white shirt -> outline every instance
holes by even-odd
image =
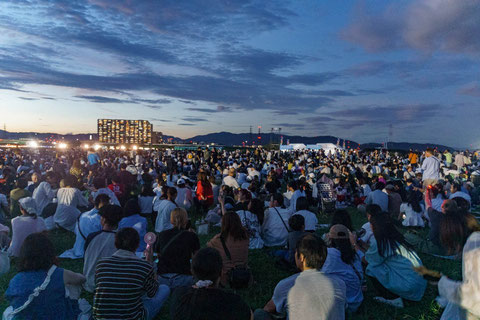
[[[294,213],[294,215],[298,214],[303,216],[305,220],[305,231],[315,231],[316,229],[316,225],[318,222],[318,220],[315,214],[314,213],[307,210],[301,210]]]
[[[223,184],[233,188],[236,189],[240,188],[239,187],[239,185],[235,178],[231,176],[226,176],[223,180]]]
[[[183,187],[185,188],[181,188],[177,187],[177,196],[175,202],[179,205],[177,206],[181,207],[185,209],[189,209],[191,207],[192,201],[192,192],[189,188]]]
[[[264,220],[262,227],[262,233],[265,246],[282,246],[286,245],[288,236],[288,231],[285,226],[285,224],[288,228],[288,220],[291,215],[290,209],[284,209],[280,207],[275,208],[269,208],[265,211],[265,215]]]
[[[452,311],[459,311],[458,308],[460,307],[467,311],[467,319],[475,319],[480,317],[480,272],[478,272],[480,267],[480,232],[474,232],[469,237],[463,249],[462,269],[463,273],[463,282],[451,280],[444,276],[440,280],[438,284],[438,288],[440,296],[447,299],[449,303],[442,316],[441,320],[454,319],[458,319],[458,317],[454,317]]]
[[[290,204],[289,209],[292,213],[295,212],[296,212],[296,205],[297,199],[301,197],[305,197],[305,193],[299,190],[295,190],[293,193],[291,198],[290,199]]]
[[[112,204],[120,206],[120,203],[114,192],[108,188],[101,188],[96,191],[92,193],[92,196],[95,201],[96,197],[100,194],[104,194],[108,195]]]
[[[54,198],[56,194],[56,190],[52,189],[51,186],[48,182],[45,181],[40,183],[38,187],[34,190],[32,197],[35,201],[36,203],[36,207],[38,215],[41,215],[43,210]]]
[[[169,200],[162,200],[158,205],[158,214],[156,220],[155,227],[155,231],[158,232],[171,229],[173,228],[173,226],[170,221],[171,213],[171,211],[177,207],[174,203]]]

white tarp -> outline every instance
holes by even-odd
[[[294,143],[296,144],[282,145],[280,146],[280,150],[283,151],[304,150],[306,149],[311,150],[320,150],[322,149],[327,153],[331,152],[332,153],[343,150],[343,148],[336,145],[332,143],[321,143],[305,145],[306,144]]]

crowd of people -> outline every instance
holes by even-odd
[[[5,294],[9,306],[3,315],[7,319],[155,319],[168,299],[171,319],[342,319],[359,311],[367,290],[374,292],[376,302],[403,309],[405,301],[421,301],[428,284],[438,285],[439,301],[445,309],[441,319],[475,319],[480,316],[480,228],[473,210],[480,203],[479,153],[439,151],[435,150],[401,152],[346,150],[327,154],[323,151],[280,151],[261,149],[227,150],[211,148],[199,148],[192,150],[83,150],[17,149],[0,150],[0,272],[7,273],[11,259],[18,266]],[[271,271],[281,268],[292,273],[272,288],[272,298],[260,309],[253,310],[235,291],[247,289],[262,282],[262,276],[248,266],[250,250],[264,250],[271,261]],[[433,255],[441,259],[462,259],[463,281],[454,281],[443,275],[440,270],[428,270],[417,253]],[[55,228],[60,235],[72,234],[75,238],[74,246],[57,257],[50,235]],[[77,273],[60,267],[59,258],[83,261],[83,273]],[[356,230],[352,223],[351,213],[364,216],[366,223]],[[323,206],[326,189],[335,199],[332,211]],[[84,290],[93,294],[92,304],[79,297]],[[203,248],[198,234],[206,234],[211,237]],[[330,220],[329,225],[319,224],[320,215]],[[218,234],[201,231],[205,226]]]

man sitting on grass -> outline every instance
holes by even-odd
[[[170,291],[166,285],[159,285],[156,279],[156,274],[152,262],[143,260],[137,257],[135,253],[139,247],[140,239],[138,233],[135,229],[128,227],[118,231],[115,236],[115,247],[118,249],[111,257],[100,259],[96,267],[95,280],[96,285],[93,308],[94,319],[153,319],[159,312],[163,304],[168,298]],[[149,259],[153,256],[149,255]]]

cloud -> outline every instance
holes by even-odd
[[[165,119],[155,118],[149,118],[150,121],[157,122],[172,122],[172,120]]]
[[[396,2],[380,12],[370,13],[365,5],[360,5],[354,10],[353,19],[349,25],[340,32],[340,36],[345,40],[362,47],[367,51],[376,52],[407,48],[424,52],[440,51],[478,55],[480,51],[480,0],[466,0],[462,1],[452,0],[415,0],[404,6],[404,2]]]
[[[125,100],[108,97],[100,96],[94,96],[80,95],[74,97],[78,98],[90,101],[90,102],[99,103],[129,103],[132,101],[130,100]]]
[[[202,118],[190,117],[184,117],[186,118],[182,118],[181,120],[189,122],[205,122],[209,120],[207,120]]]
[[[197,124],[191,123],[180,123],[177,125],[182,126],[194,126]]]
[[[480,97],[480,84],[479,82],[475,82],[464,86],[458,90],[458,93],[462,95],[466,95],[476,97]]]
[[[232,111],[232,108],[219,105],[216,109],[206,108],[194,108],[196,107],[187,108],[186,110],[190,111],[206,113],[213,113],[224,112],[228,112]]]
[[[31,101],[40,100],[36,98],[24,97],[19,97],[19,99],[30,101]]]

